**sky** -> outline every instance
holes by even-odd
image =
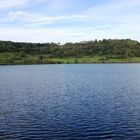
[[[62,43],[69,42],[77,42],[82,41],[93,40],[97,39],[100,40],[105,38],[108,39],[132,39],[140,41],[140,0],[0,0],[0,40],[7,40],[19,42],[41,42],[39,43],[48,42],[58,42]]]

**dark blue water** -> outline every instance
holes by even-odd
[[[140,64],[80,64],[76,65],[46,65],[0,66],[0,140],[25,140],[23,139],[32,140],[73,140],[100,140],[104,139],[111,140],[139,140],[140,138]]]

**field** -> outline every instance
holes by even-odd
[[[140,57],[135,57],[119,58],[108,58],[105,56],[93,56],[77,57],[67,57],[61,58],[53,57],[49,57],[46,55],[32,55],[26,54],[23,56],[19,55],[21,54],[13,53],[0,53],[0,63],[1,65],[12,64],[64,64],[81,63],[140,63]]]

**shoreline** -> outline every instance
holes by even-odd
[[[78,64],[76,65],[81,64],[140,64],[140,62],[97,62],[89,63],[91,62],[88,63],[87,61],[86,63],[41,63],[37,64],[39,63],[29,64],[21,64],[23,63],[19,64],[0,64],[0,66],[8,66],[21,65],[64,65],[65,64],[65,65]]]

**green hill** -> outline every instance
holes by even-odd
[[[122,63],[129,63],[140,62],[140,43],[137,41],[132,40],[128,39],[103,39],[103,40],[96,41],[98,40],[90,41],[85,41],[77,43],[67,43],[62,45],[58,43],[26,43],[18,42],[4,41],[0,41],[0,64],[35,64],[66,63]]]

